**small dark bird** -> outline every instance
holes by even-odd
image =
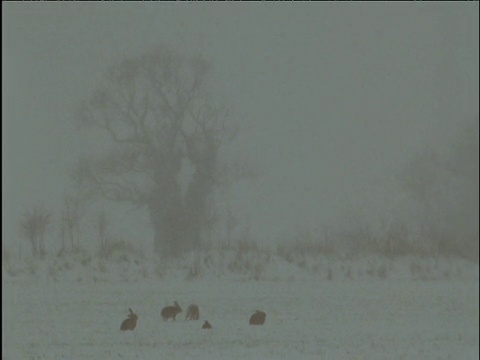
[[[131,308],[129,308],[130,315],[129,313],[128,318],[123,321],[120,328],[122,331],[129,330],[133,330],[135,329],[138,318],[138,315],[133,312]]]
[[[266,317],[266,313],[262,311],[257,310],[250,318],[249,323],[251,325],[263,325],[265,322]]]
[[[207,321],[205,320],[204,324],[202,325],[202,329],[212,329],[212,325]]]

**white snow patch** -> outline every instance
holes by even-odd
[[[479,298],[478,265],[456,260],[432,260],[409,258],[393,261],[377,258],[367,258],[354,260],[308,259],[304,269],[273,256],[259,255],[242,258],[232,252],[223,257],[213,254],[210,260],[201,257],[200,275],[189,278],[193,260],[187,257],[178,263],[169,263],[122,261],[101,263],[95,257],[85,261],[83,254],[78,261],[67,257],[55,262],[47,259],[40,264],[32,263],[33,273],[21,272],[12,276],[12,269],[4,268],[2,285],[3,295],[2,341],[3,359],[278,359],[476,359],[479,355]],[[184,311],[177,316],[177,321],[162,321],[160,315],[161,307],[172,304],[176,299]],[[140,316],[134,332],[123,332],[118,329],[127,315],[129,306]],[[249,316],[257,309],[267,312],[266,324],[257,327],[248,325]],[[189,303],[196,303],[200,309],[200,321],[185,321],[185,312]],[[201,330],[204,319],[214,325],[212,330]],[[262,261],[261,270],[255,268]]]

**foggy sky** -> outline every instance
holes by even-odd
[[[256,162],[264,174],[256,183],[238,185],[233,192],[236,206],[242,214],[250,214],[253,234],[260,240],[270,242],[292,233],[298,225],[319,229],[325,224],[344,220],[377,222],[394,208],[398,197],[395,175],[402,163],[424,146],[446,148],[459,125],[458,116],[478,116],[479,74],[478,2],[444,4],[386,3],[96,3],[3,3],[2,62],[3,123],[2,239],[13,245],[18,237],[17,224],[23,209],[41,200],[58,214],[61,199],[68,189],[67,171],[74,163],[84,144],[72,127],[73,107],[94,90],[108,65],[117,59],[140,54],[164,42],[188,54],[199,50],[212,62],[216,85],[226,96],[243,130],[232,149]],[[132,211],[127,211],[116,222],[117,232],[134,231],[132,238],[146,238],[150,232],[143,223],[127,226]]]

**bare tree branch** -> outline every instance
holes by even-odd
[[[78,115],[82,123],[100,130],[106,137],[110,149],[97,158],[84,158],[80,160],[73,175],[78,186],[84,188],[87,194],[114,201],[129,202],[139,207],[146,205],[155,231],[156,252],[162,248],[166,251],[178,251],[198,242],[207,225],[213,226],[209,218],[214,209],[211,205],[214,188],[220,183],[225,184],[228,176],[218,171],[220,148],[234,138],[236,131],[230,131],[227,121],[229,113],[226,106],[216,101],[208,92],[207,78],[209,65],[200,54],[185,61],[181,56],[167,48],[160,48],[145,55],[123,61],[111,67],[107,75],[105,86],[94,94],[88,102],[83,103]],[[182,192],[181,171],[185,161],[192,166],[194,173],[187,186],[187,190]],[[233,167],[224,167],[221,171],[230,172]]]

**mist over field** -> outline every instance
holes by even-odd
[[[159,358],[303,358],[307,359],[478,358],[479,164],[479,26],[478,2],[386,3],[87,3],[2,3],[2,161],[2,290],[4,359]],[[160,310],[177,301],[183,309],[176,321],[162,321]],[[248,319],[257,309],[267,312],[264,326],[249,326]],[[134,318],[130,308],[139,316],[135,331],[119,331],[122,320]],[[187,306],[192,303],[200,305],[199,321],[186,321]],[[214,326],[210,332],[200,328],[206,319]]]

